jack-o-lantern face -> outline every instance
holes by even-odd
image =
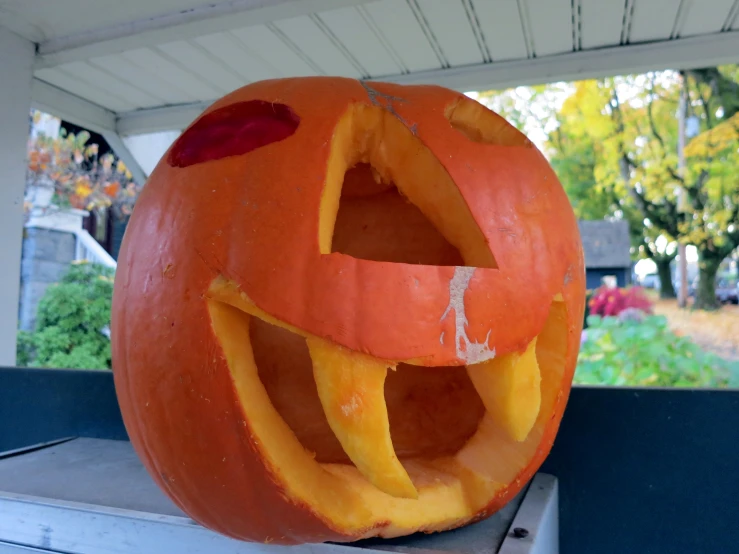
[[[439,87],[406,87],[336,78],[305,78],[256,82],[221,99],[183,133],[157,167],[141,195],[126,233],[116,276],[112,331],[115,382],[126,426],[134,446],[157,483],[187,513],[207,527],[241,539],[287,544],[398,535],[457,527],[490,515],[521,490],[549,452],[567,400],[578,349],[584,303],[584,268],[577,225],[566,196],[546,160],[526,138],[497,115],[467,97]]]

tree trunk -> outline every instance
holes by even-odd
[[[676,298],[676,293],[672,281],[672,277],[670,267],[671,259],[664,260],[654,260],[657,267],[657,272],[660,283],[660,298],[665,299],[672,299]]]
[[[721,261],[720,259],[705,258],[700,260],[699,265],[699,276],[696,294],[696,299],[693,307],[696,309],[707,310],[715,310],[719,308],[719,304],[716,298],[716,294],[715,290],[716,286],[716,277]]]

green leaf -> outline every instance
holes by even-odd
[[[597,320],[595,328],[588,328],[587,338],[580,351],[574,382],[581,384],[598,384],[632,386],[707,386],[711,387],[739,386],[739,363],[730,363],[712,354],[706,352],[686,338],[677,336],[669,330],[664,317],[648,317],[639,323],[620,323],[617,318],[605,318]]]
[[[84,263],[71,265],[68,271],[58,283],[49,287],[39,303],[37,311],[36,326],[33,332],[21,334],[19,345],[19,363],[37,367],[92,369],[111,369],[110,340],[100,331],[110,323],[114,271],[105,267]]]

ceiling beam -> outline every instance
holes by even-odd
[[[116,125],[116,117],[115,113],[87,100],[56,87],[34,77],[31,88],[31,103],[32,107],[60,118],[91,131],[103,134],[108,132],[115,131]]]
[[[125,136],[166,131],[183,130],[193,121],[209,106],[212,102],[197,102],[193,103],[158,108],[142,109],[119,114],[116,126],[117,131],[121,136]]]
[[[153,17],[127,22],[68,36],[50,39],[39,44],[35,64],[36,69],[51,67],[64,63],[117,53],[130,49],[156,45],[171,41],[187,39],[202,35],[271,22],[276,20],[365,3],[371,0],[228,0],[204,5],[193,9],[181,10]]]
[[[516,86],[533,85],[562,81],[571,81],[628,74],[636,74],[656,70],[672,69],[676,70],[735,63],[739,62],[739,32],[735,31],[664,41],[603,48],[524,60],[472,65],[461,67],[413,73],[378,79],[403,84],[434,84],[462,91],[485,90],[500,90]]]
[[[134,156],[125,144],[119,134],[115,132],[107,132],[102,134],[103,137],[113,151],[117,156],[123,162],[130,172],[135,183],[140,186],[144,185],[147,179],[147,176]]]
[[[739,32],[727,32],[717,34],[658,42],[605,48],[516,61],[491,63],[378,78],[377,80],[407,84],[435,84],[464,92],[478,90],[502,90],[510,87],[639,73],[653,70],[684,69],[739,62]],[[171,107],[155,108],[119,114],[117,126],[119,133],[125,135],[168,130],[182,130],[193,121],[211,102],[204,102]]]

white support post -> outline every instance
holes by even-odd
[[[31,100],[32,69],[35,51],[34,44],[0,27],[0,366],[14,366],[16,361],[16,348],[19,302],[23,216],[23,207],[26,173],[26,146],[29,134],[29,120]]]

